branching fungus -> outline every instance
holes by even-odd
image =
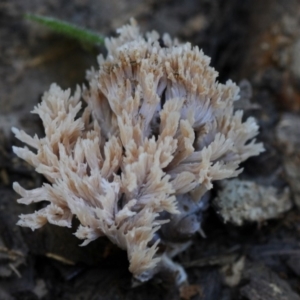
[[[253,140],[259,129],[253,117],[242,122],[243,111],[234,112],[233,102],[239,98],[239,89],[231,80],[223,84],[216,82],[218,74],[209,64],[210,60],[202,51],[188,43],[180,44],[165,34],[161,40],[156,32],[147,33],[145,38],[140,33],[134,21],[118,30],[119,37],[106,39],[107,57],[99,56],[99,70],[88,71],[89,87],[83,89],[83,93],[78,86],[74,96],[70,96],[70,90],[64,91],[54,83],[44,95],[41,103],[32,111],[42,119],[46,134],[41,139],[37,136],[31,137],[24,132],[14,128],[15,136],[32,149],[13,147],[15,153],[30,164],[49,181],[42,186],[32,190],[26,190],[14,182],[14,190],[22,196],[17,202],[27,204],[46,200],[48,205],[32,214],[21,215],[18,224],[35,230],[48,222],[56,225],[70,227],[75,215],[81,223],[75,234],[85,245],[101,236],[107,236],[111,241],[127,251],[130,264],[130,270],[137,279],[144,281],[150,278],[163,266],[179,270],[179,283],[185,279],[183,270],[170,259],[185,247],[174,248],[174,243],[187,241],[194,232],[201,231],[201,213],[207,205],[207,191],[213,187],[213,181],[237,176],[242,170],[238,167],[242,161],[263,151],[263,146]],[[81,114],[81,95],[88,105]],[[157,251],[161,244],[165,245],[165,252]]]

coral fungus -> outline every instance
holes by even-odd
[[[70,90],[64,91],[54,83],[44,95],[40,104],[32,111],[42,119],[45,132],[45,137],[31,137],[24,132],[13,128],[14,135],[32,149],[13,147],[15,154],[25,160],[49,181],[42,186],[32,190],[26,190],[14,182],[14,190],[22,196],[18,201],[24,205],[47,200],[48,205],[34,213],[20,216],[19,225],[36,229],[48,222],[56,225],[70,227],[74,216],[79,219],[80,225],[75,234],[85,245],[101,236],[106,236],[114,243],[127,251],[131,271],[136,279],[144,281],[150,278],[163,266],[180,271],[179,282],[184,280],[184,271],[170,259],[180,250],[174,248],[174,243],[188,240],[193,233],[201,230],[201,213],[207,205],[207,191],[213,188],[213,181],[237,176],[241,171],[239,164],[251,156],[258,155],[264,147],[253,140],[259,129],[253,117],[242,122],[243,111],[234,111],[233,102],[239,98],[239,89],[231,80],[223,84],[216,82],[218,74],[209,64],[211,60],[197,47],[192,47],[190,43],[181,44],[164,34],[161,40],[156,32],[147,33],[144,38],[133,20],[130,24],[118,30],[119,37],[106,39],[107,57],[99,56],[99,69],[88,71],[89,87],[77,88],[74,96],[70,96]],[[88,105],[82,112],[81,95]],[[162,243],[165,250],[157,251]]]

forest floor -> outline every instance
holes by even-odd
[[[63,299],[81,300],[112,299],[182,299],[229,300],[234,299],[257,300],[300,300],[300,74],[300,2],[295,0],[225,0],[189,0],[185,1],[179,0],[113,0],[107,1],[79,0],[70,1],[48,0],[1,0],[0,5],[0,241],[0,300]],[[220,73],[219,81],[224,82],[229,78],[241,85],[243,100],[239,103],[246,116],[254,115],[260,127],[259,141],[264,143],[266,152],[243,163],[244,172],[240,178],[253,181],[265,187],[274,186],[279,196],[287,190],[288,200],[293,202],[290,209],[270,220],[255,223],[247,222],[240,226],[224,222],[212,207],[206,212],[203,228],[207,237],[195,236],[193,246],[176,258],[188,272],[190,285],[180,290],[167,280],[153,280],[136,288],[131,288],[126,254],[104,239],[99,239],[85,247],[79,247],[80,242],[73,236],[73,230],[48,225],[34,232],[15,225],[19,215],[33,209],[16,203],[18,196],[12,189],[12,182],[19,181],[22,186],[33,188],[41,185],[44,179],[12,153],[12,145],[19,144],[11,132],[11,127],[21,128],[30,134],[43,132],[39,119],[30,112],[53,81],[63,88],[72,87],[85,82],[85,71],[92,66],[97,66],[96,56],[103,48],[88,49],[76,41],[63,37],[24,19],[23,14],[28,12],[54,17],[94,30],[106,36],[115,35],[115,29],[128,22],[131,17],[136,18],[143,32],[155,29],[161,34],[167,32],[172,36],[199,46],[212,59],[211,63]]]

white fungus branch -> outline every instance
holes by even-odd
[[[14,153],[29,163],[49,181],[41,187],[28,191],[15,182],[13,187],[21,196],[19,203],[27,204],[46,200],[49,205],[33,213],[20,216],[19,225],[36,229],[48,222],[56,225],[70,227],[74,216],[79,220],[80,225],[75,234],[85,245],[101,236],[107,236],[111,241],[127,251],[131,270],[136,279],[148,280],[163,261],[172,261],[166,254],[157,254],[160,243],[169,243],[168,231],[182,220],[185,234],[201,230],[199,218],[192,218],[207,205],[203,203],[207,191],[211,189],[214,181],[237,176],[241,171],[239,163],[263,151],[263,145],[252,140],[258,134],[258,126],[253,118],[242,121],[243,111],[234,112],[233,104],[239,97],[239,89],[231,80],[223,84],[216,82],[218,74],[209,64],[210,60],[202,51],[188,43],[180,45],[165,34],[162,44],[158,42],[159,36],[156,32],[147,33],[143,38],[134,21],[118,30],[119,37],[106,39],[107,57],[99,56],[99,69],[88,71],[89,86],[82,91],[78,87],[73,97],[69,90],[63,91],[58,85],[52,84],[49,91],[44,94],[42,101],[32,112],[40,116],[45,130],[45,137],[29,137],[25,132],[13,129],[15,136],[31,148],[13,147]],[[88,105],[81,114],[81,95]],[[189,215],[190,219],[181,220]]]

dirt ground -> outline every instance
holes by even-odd
[[[300,0],[185,0],[108,0],[101,1],[85,0],[62,1],[54,0],[0,0],[0,226],[0,300],[70,299],[74,300],[119,299],[182,299],[229,300],[233,299],[256,300],[300,300],[300,114]],[[253,181],[266,187],[272,186],[276,188],[279,196],[284,190],[289,192],[287,201],[292,201],[291,209],[271,220],[258,222],[246,222],[241,226],[225,223],[212,207],[206,213],[203,229],[208,237],[195,236],[193,246],[176,259],[187,269],[190,285],[178,290],[168,277],[155,279],[134,289],[130,287],[131,278],[125,253],[109,243],[106,239],[99,239],[86,247],[78,247],[79,242],[72,234],[73,230],[49,225],[35,232],[15,226],[19,215],[35,208],[17,204],[18,197],[11,187],[13,181],[18,181],[28,189],[41,185],[43,179],[12,153],[11,146],[19,144],[10,131],[11,126],[21,128],[30,134],[42,132],[41,123],[30,112],[39,101],[42,94],[54,81],[64,88],[74,88],[85,81],[85,70],[96,65],[96,54],[104,50],[100,48],[91,49],[73,40],[60,36],[23,19],[23,14],[27,12],[56,17],[99,32],[106,36],[114,34],[116,28],[126,23],[132,17],[136,18],[143,31],[154,29],[160,33],[167,32],[183,41],[189,41],[203,49],[212,59],[212,64],[220,73],[219,81],[223,82],[230,78],[241,84],[243,100],[238,105],[245,110],[246,116],[255,116],[261,128],[258,139],[264,143],[266,150],[262,155],[249,159],[243,166],[245,170],[240,178]]]

